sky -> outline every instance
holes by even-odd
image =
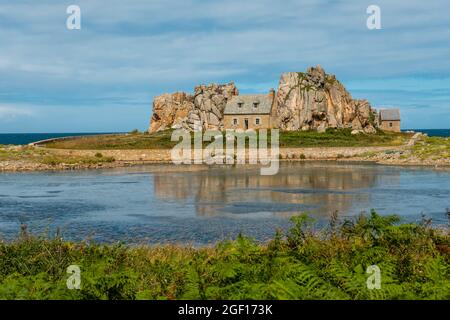
[[[241,93],[262,93],[277,87],[281,72],[304,71],[310,66],[319,64],[329,73],[335,74],[354,98],[367,98],[375,108],[399,107],[401,111],[403,128],[450,128],[450,3],[446,0],[369,0],[307,0],[301,1],[245,0],[107,0],[0,0],[0,133],[53,132],[122,132],[136,129],[147,130],[151,114],[153,97],[166,92],[184,91],[191,92],[197,84],[235,82]],[[68,5],[78,5],[81,10],[81,30],[68,30],[66,25]],[[381,10],[381,30],[367,29],[367,8],[377,4]]]

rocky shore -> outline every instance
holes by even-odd
[[[390,165],[426,166],[439,167],[450,169],[450,158],[432,158],[422,159],[416,156],[405,146],[398,147],[350,147],[308,148],[280,148],[280,161],[344,161],[367,162]],[[141,165],[163,163],[172,163],[170,156],[170,150],[102,150],[101,152],[104,157],[111,157],[115,160],[110,162],[88,163],[69,163],[47,164],[29,160],[0,160],[0,172],[54,171],[96,169],[127,167]],[[61,150],[63,149],[49,150],[45,150],[57,156],[70,158],[77,157],[91,157],[99,153],[95,150]]]

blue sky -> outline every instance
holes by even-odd
[[[308,66],[319,64],[329,73],[334,73],[355,98],[367,98],[375,108],[396,106],[401,109],[404,128],[450,128],[450,25],[448,0],[410,1],[379,0],[333,0],[278,1],[266,0],[126,0],[66,0],[0,0],[0,133],[17,132],[93,132],[143,130],[148,127],[153,97],[165,92],[192,91],[194,86],[201,83],[234,81],[243,93],[265,92],[272,87],[276,87],[281,73],[289,71],[304,71]],[[82,17],[82,30],[66,30],[66,8],[72,4],[80,5]],[[376,3],[381,9],[382,30],[369,30],[366,26],[366,7]]]

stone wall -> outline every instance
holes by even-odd
[[[396,132],[400,132],[401,130],[400,121],[396,120],[391,121],[385,120],[387,121],[381,121],[380,126],[381,129],[387,131]],[[392,126],[389,125],[392,124]]]
[[[224,118],[224,127],[228,129],[244,129],[244,123],[245,119],[248,119],[250,129],[266,129],[270,128],[270,115],[225,115]],[[233,119],[237,119],[238,121],[237,125],[234,125],[233,120]],[[259,125],[256,124],[256,119],[258,118],[259,120]]]

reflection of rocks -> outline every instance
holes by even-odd
[[[257,167],[240,167],[233,169],[212,168],[193,172],[178,173],[173,175],[162,174],[155,175],[154,180],[155,193],[159,198],[184,200],[193,199],[198,215],[218,215],[226,204],[247,203],[255,203],[261,206],[261,211],[277,211],[264,208],[264,203],[289,204],[286,210],[294,213],[291,205],[296,203],[300,209],[301,205],[318,207],[313,212],[327,215],[336,210],[342,213],[346,213],[355,201],[368,203],[370,194],[360,190],[372,187],[380,182],[380,176],[384,184],[394,184],[398,182],[398,176],[378,174],[378,168],[374,166],[324,165],[310,163],[301,165],[292,163],[284,165],[280,168],[280,172],[274,176],[261,176]],[[254,212],[254,208],[248,210]]]

